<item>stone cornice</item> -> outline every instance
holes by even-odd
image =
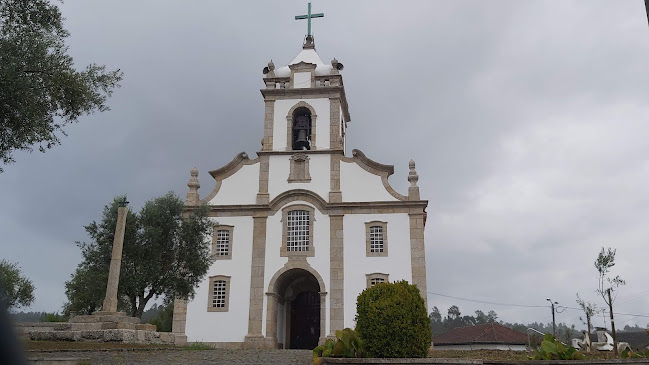
[[[314,97],[323,98],[340,98],[344,116],[347,123],[351,120],[348,108],[348,105],[344,88],[342,85],[342,78],[340,86],[324,86],[312,88],[301,88],[267,89],[262,89],[260,90],[265,100],[301,99],[314,98]],[[273,79],[264,79],[268,81]],[[282,78],[281,79],[286,80],[286,78]]]
[[[294,189],[280,194],[267,204],[223,205],[216,205],[210,206],[211,212],[211,216],[227,215],[232,216],[263,216],[274,215],[278,210],[294,201],[308,202],[322,213],[327,215],[401,213],[414,214],[422,214],[428,204],[428,200],[408,201],[384,201],[362,202],[341,202],[331,203],[326,201],[317,194],[311,191],[303,189]],[[187,206],[185,211],[191,211],[198,207],[192,206]]]
[[[309,150],[302,150],[280,151],[260,151],[256,152],[257,156],[270,155],[293,155],[297,153],[303,153],[307,155],[314,154],[339,154],[343,156],[344,152],[341,147],[341,149],[325,149],[317,150],[319,149]]]

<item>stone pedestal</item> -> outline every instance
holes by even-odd
[[[29,338],[33,340],[70,341],[115,342],[145,344],[176,344],[176,335],[169,333],[156,331],[156,326],[151,324],[140,324],[138,318],[127,316],[122,312],[100,312],[89,315],[80,315],[72,317],[67,323],[55,323],[53,330],[38,330],[29,332]]]

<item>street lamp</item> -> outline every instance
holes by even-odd
[[[547,298],[545,299],[551,303],[552,316],[553,322],[553,335],[556,339],[556,330],[555,313],[555,304],[558,305],[559,303],[555,301],[554,303],[550,298]]]

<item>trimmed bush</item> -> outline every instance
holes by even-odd
[[[370,357],[393,358],[426,357],[433,337],[424,301],[417,287],[405,281],[400,282],[379,284],[365,290],[358,296],[357,301],[356,329],[362,339],[365,350]]]

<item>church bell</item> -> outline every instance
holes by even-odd
[[[293,150],[310,150],[310,143],[308,139],[309,132],[310,126],[310,121],[308,116],[298,116],[295,121],[293,128],[293,131],[295,138],[293,145]]]

